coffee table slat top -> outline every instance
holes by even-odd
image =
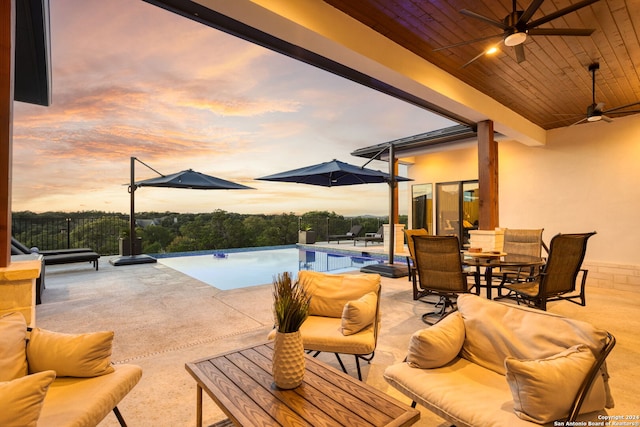
[[[186,364],[186,368],[197,382],[233,422],[242,426],[309,426],[410,426],[419,419],[419,412],[376,389],[306,355],[306,369],[303,384],[292,390],[282,390],[275,387],[271,371],[273,348],[272,342],[231,352]]]

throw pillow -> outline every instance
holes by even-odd
[[[537,360],[520,360],[510,357],[505,358],[506,378],[513,396],[515,413],[522,419],[541,424],[549,423],[568,415],[574,399],[585,377],[595,362],[595,358],[590,350],[584,345],[576,345],[549,358]],[[598,381],[594,384],[581,409],[580,413],[585,413],[601,410],[605,407],[605,399],[603,383],[599,375]]]
[[[112,344],[114,333],[109,331],[81,334],[66,334],[49,331],[34,327],[27,348],[27,356],[29,363],[29,369],[30,373],[48,370],[54,370],[58,377],[93,377],[111,373],[114,369],[111,363]]]
[[[0,425],[4,427],[36,427],[48,388],[55,378],[55,372],[51,371],[46,371],[39,373],[26,376],[6,382],[0,382]]]
[[[436,368],[441,367],[452,361],[460,352],[465,338],[465,326],[460,312],[455,311],[445,317],[437,323],[430,327],[416,332],[411,336],[407,357],[407,361],[412,367],[426,369]]]
[[[357,300],[347,302],[344,307],[341,322],[342,332],[345,336],[355,334],[368,327],[374,322],[377,306],[377,294],[373,292],[369,292]]]
[[[0,381],[9,381],[27,375],[26,340],[27,328],[26,320],[23,315],[18,312],[11,312],[0,317]]]

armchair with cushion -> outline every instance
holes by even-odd
[[[406,361],[389,366],[383,375],[387,382],[413,401],[413,405],[420,404],[458,427],[496,426],[587,425],[586,420],[598,421],[598,415],[606,415],[605,408],[613,408],[614,404],[608,385],[608,376],[605,360],[615,345],[615,338],[609,333],[587,323],[528,308],[487,300],[476,295],[465,294],[458,297],[457,309],[429,328],[418,331],[410,338]]]
[[[316,356],[321,352],[334,352],[342,369],[346,373],[346,369],[339,355],[348,354],[355,356],[358,378],[362,379],[360,359],[370,362],[374,356],[377,343],[380,313],[380,295],[381,291],[380,276],[376,274],[329,274],[311,271],[299,271],[298,281],[312,294],[308,317],[300,329],[305,350]]]
[[[128,364],[111,365],[112,342],[114,334],[110,331],[71,335],[53,332],[38,328],[28,329],[22,313],[13,312],[0,317],[0,425],[4,426],[73,427],[92,427],[98,425],[112,410],[122,426],[127,426],[116,406],[138,382],[142,374],[141,367]]]

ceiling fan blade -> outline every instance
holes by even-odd
[[[599,103],[597,103],[594,109],[594,111],[598,111],[602,113],[604,112],[603,109],[605,103],[601,102]]]
[[[461,68],[465,68],[466,67],[477,60],[478,59],[484,55],[485,55],[485,52],[483,51],[477,55],[472,59],[468,61],[468,62],[461,66]]]
[[[586,117],[576,122],[571,124],[570,126],[578,125],[579,124],[587,121],[587,118]]]
[[[626,111],[622,111],[608,112],[608,114],[627,114],[640,113],[640,110],[628,110]]]
[[[462,46],[494,38],[503,37],[503,34],[495,34],[497,35],[488,36],[471,40],[458,43],[438,48],[432,50],[434,51],[434,52],[443,50],[456,47]]]
[[[539,8],[543,2],[545,0],[533,0],[526,10],[523,13],[520,17],[517,24],[515,25],[527,23]]]
[[[628,104],[612,108],[607,110],[604,110],[601,112],[605,113],[609,113],[626,108],[637,105],[640,105],[640,102],[635,102]]]
[[[521,44],[514,46],[515,50],[517,63],[520,63],[525,61],[525,55],[524,48],[522,44]]]
[[[528,29],[531,29],[537,26],[548,22],[562,16],[580,9],[596,2],[600,0],[584,0],[550,14],[543,17],[534,21],[529,22],[527,26]]]
[[[569,28],[565,29],[543,28],[533,28],[526,32],[530,35],[553,36],[590,36],[596,29],[573,29]]]
[[[601,120],[606,121],[604,122],[611,123],[613,120],[611,118],[604,115],[602,115],[601,118]]]
[[[499,28],[505,31],[507,27],[503,22],[494,20],[492,19],[476,13],[465,9],[461,9],[460,13],[466,16],[477,19]]]

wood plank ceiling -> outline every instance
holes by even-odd
[[[591,63],[598,62],[600,67],[596,74],[596,103],[603,102],[605,110],[640,101],[640,0],[602,0],[540,26],[540,28],[587,28],[596,30],[588,37],[530,35],[524,43],[525,61],[517,64],[514,48],[505,46],[495,55],[482,57],[463,68],[463,65],[493,44],[501,41],[502,37],[438,51],[433,49],[483,37],[501,34],[502,30],[480,20],[463,15],[458,11],[466,9],[501,22],[512,10],[512,0],[324,0],[340,10],[510,108],[545,129],[567,126],[587,117],[587,108],[592,102],[592,77],[588,68]],[[545,0],[530,20],[535,20],[577,3],[577,0]],[[517,10],[525,10],[531,1],[519,0]],[[640,111],[640,104],[619,111]],[[626,114],[611,114],[611,119]]]

